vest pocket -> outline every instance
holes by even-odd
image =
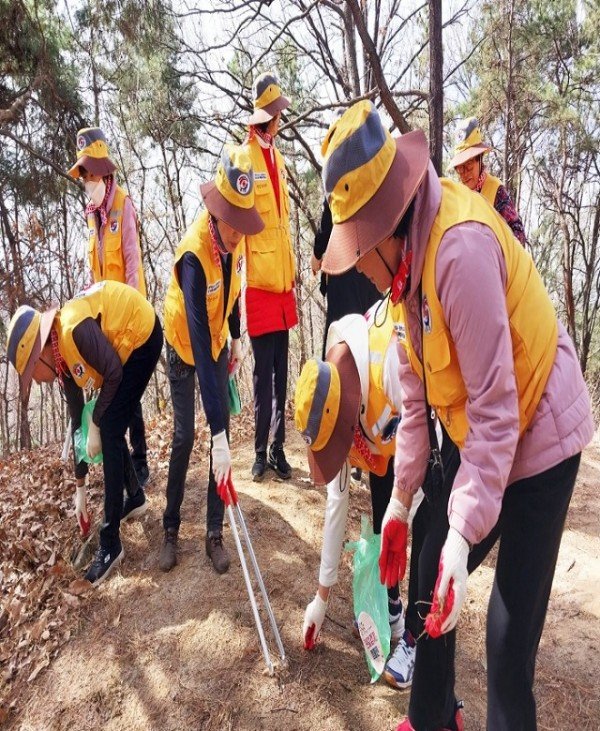
[[[446,332],[442,330],[424,337],[424,369],[426,373],[429,403],[436,406],[455,406],[464,402],[466,398],[466,392],[454,349]]]

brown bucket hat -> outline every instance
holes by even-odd
[[[254,106],[254,110],[247,122],[249,126],[264,123],[269,121],[278,113],[289,107],[290,101],[282,93],[277,77],[272,72],[267,72],[260,75],[256,80],[253,87]]]
[[[312,478],[315,484],[325,484],[331,481],[339,471],[348,455],[353,442],[354,428],[358,421],[361,398],[361,386],[358,371],[351,351],[346,343],[337,343],[330,348],[324,361],[313,359],[306,362],[296,385],[295,404],[295,423],[308,445],[308,460]]]
[[[460,140],[454,150],[455,154],[450,163],[449,167],[454,168],[465,163],[469,160],[480,155],[490,152],[492,147],[483,141],[477,117],[473,117],[463,121],[460,127],[459,134]]]
[[[215,180],[201,185],[201,194],[206,207],[212,216],[226,223],[238,232],[247,235],[254,235],[261,232],[264,228],[264,223],[254,205],[254,177],[250,155],[246,147],[232,145],[225,145],[217,169]]]
[[[370,101],[361,101],[349,108],[341,118],[332,124],[323,143],[322,151],[325,157],[323,172],[323,184],[331,208],[334,227],[323,259],[322,270],[329,274],[340,274],[350,269],[365,255],[394,232],[414,197],[425,176],[429,162],[429,151],[425,134],[419,130],[410,132],[394,139],[383,125],[376,109]]]

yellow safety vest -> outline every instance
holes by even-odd
[[[469,428],[466,411],[467,395],[455,348],[436,289],[436,256],[444,233],[452,227],[466,221],[475,221],[485,224],[493,231],[501,246],[507,270],[506,302],[513,348],[516,382],[519,400],[520,435],[524,432],[535,413],[554,363],[558,338],[557,318],[548,294],[530,256],[515,238],[503,219],[478,195],[466,190],[462,184],[442,178],[442,202],[431,231],[425,257],[422,279],[423,368],[414,351],[407,327],[405,345],[413,369],[422,379],[425,372],[428,399],[454,442],[461,448],[464,444]]]
[[[285,164],[279,151],[275,148],[276,167],[279,173],[280,193],[280,212],[278,211],[277,202],[262,150],[257,140],[253,139],[248,146],[252,158],[255,186],[255,205],[266,227],[258,234],[246,237],[246,278],[247,286],[278,293],[291,291],[295,280],[295,261],[291,240],[289,217],[290,205]]]
[[[365,411],[359,416],[363,435],[369,445],[371,454],[370,463],[365,460],[357,448],[353,444],[349,456],[351,464],[366,471],[371,471],[380,476],[384,476],[387,472],[389,460],[395,453],[395,433],[399,415],[394,404],[388,398],[384,390],[383,376],[385,356],[394,333],[401,333],[403,340],[404,324],[401,305],[394,306],[389,303],[385,320],[382,324],[376,316],[371,323],[368,330],[369,344],[369,375],[368,400]]]
[[[486,176],[481,191],[481,195],[489,202],[492,207],[494,207],[496,196],[498,189],[502,184],[498,178],[486,172]]]
[[[54,323],[58,334],[59,350],[66,363],[76,383],[83,389],[98,388],[102,385],[103,377],[87,363],[79,351],[73,339],[73,331],[84,319],[91,318],[98,322],[104,335],[117,353],[122,364],[126,363],[133,350],[144,344],[150,336],[154,328],[156,317],[153,307],[139,292],[125,284],[106,280],[95,284],[77,295],[63,306],[57,314]]]
[[[175,253],[175,261],[170,283],[165,300],[164,327],[166,340],[175,350],[183,361],[190,365],[194,365],[194,361],[183,295],[177,276],[177,264],[185,252],[191,252],[197,257],[204,271],[206,279],[206,302],[211,338],[211,357],[216,361],[226,343],[229,332],[228,318],[241,291],[244,242],[241,241],[232,257],[231,279],[227,304],[224,309],[224,287],[222,267],[214,262],[212,244],[208,224],[208,211],[204,210],[186,232]]]
[[[126,283],[125,264],[122,251],[122,227],[123,213],[125,201],[128,196],[125,190],[117,185],[111,210],[108,215],[108,220],[104,230],[102,246],[103,251],[102,264],[100,264],[98,249],[99,242],[96,213],[88,214],[87,220],[89,241],[88,252],[89,265],[91,270],[94,282],[109,280]],[[138,237],[137,247],[140,253],[138,272],[138,290],[145,298],[147,294],[141,256],[141,251]]]

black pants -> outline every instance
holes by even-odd
[[[369,473],[369,481],[371,497],[373,524],[373,532],[378,536],[381,532],[382,522],[392,493],[394,477],[394,461],[392,457],[389,461],[387,472],[384,476],[379,476],[372,472]],[[397,585],[388,589],[388,598],[394,600],[398,599],[399,595],[399,588]]]
[[[131,458],[137,471],[147,468],[147,447],[145,435],[145,427],[144,423],[141,403],[139,403],[135,410],[129,425],[129,437],[131,448]]]
[[[487,729],[491,731],[536,731],[536,710],[533,688],[535,661],[545,617],[565,519],[580,461],[579,454],[542,473],[512,484],[505,491],[499,520],[489,536],[471,550],[468,565],[469,573],[478,567],[499,537],[500,541],[494,581],[488,608],[486,641],[488,670],[488,696]],[[425,635],[419,640],[409,707],[409,718],[416,731],[430,731],[447,725],[454,716],[455,650],[456,630],[435,639]],[[430,515],[418,561],[418,599],[430,603],[438,571],[439,557],[448,532],[447,508],[450,491],[460,463],[458,452],[450,452],[445,459],[445,481],[442,493],[429,504]],[[419,618],[417,636],[423,631],[423,621]]]
[[[255,418],[255,452],[266,452],[268,444],[270,429],[273,420],[273,442],[278,445],[283,445],[285,440],[285,407],[287,386],[289,336],[289,331],[285,330],[250,338],[254,356],[254,370],[253,374]],[[275,413],[273,416],[273,400],[275,400]]]
[[[101,418],[99,426],[102,443],[104,480],[104,522],[100,531],[100,542],[103,549],[116,550],[120,545],[119,529],[123,508],[123,488],[125,487],[130,495],[135,494],[140,488],[136,478],[125,436],[129,424],[151,377],[159,357],[163,341],[162,330],[157,317],[154,328],[146,343],[133,351],[123,367],[123,376],[114,397]]]
[[[195,368],[184,363],[173,349],[167,343],[167,353],[168,373],[174,416],[174,428],[167,483],[167,503],[163,518],[163,528],[179,528],[181,520],[180,511],[184,496],[185,484],[189,461],[194,442],[195,428]],[[217,493],[212,467],[212,439],[210,460],[207,497],[207,531],[221,532],[223,524],[224,505]],[[229,439],[228,351],[225,347],[221,352],[217,361],[218,377],[218,385],[221,396],[226,423],[226,432]]]

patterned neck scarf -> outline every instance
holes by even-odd
[[[221,256],[225,257],[228,253],[222,241],[218,231],[214,217],[209,214],[208,225],[212,246],[213,262],[219,267],[221,267]]]
[[[375,466],[375,462],[374,457],[360,429],[359,424],[356,424],[354,429],[353,440],[353,444],[368,467],[372,472]]]
[[[251,141],[255,137],[256,137],[263,141],[267,147],[273,147],[274,143],[273,142],[274,139],[272,135],[266,132],[264,132],[257,127],[253,125],[251,125],[246,140],[247,142]]]
[[[98,212],[100,216],[102,228],[106,225],[108,219],[107,204],[114,185],[114,175],[110,175],[105,178],[106,191],[102,202],[98,207],[91,201],[86,205],[85,212],[86,216]]]
[[[483,161],[481,164],[481,170],[476,186],[476,192],[481,192],[484,183],[487,176],[487,174],[484,168]]]
[[[58,336],[55,328],[52,326],[50,333],[51,342],[57,377],[61,386],[65,385],[63,381],[64,376],[69,376],[70,374],[67,364],[60,352],[58,342]]]

